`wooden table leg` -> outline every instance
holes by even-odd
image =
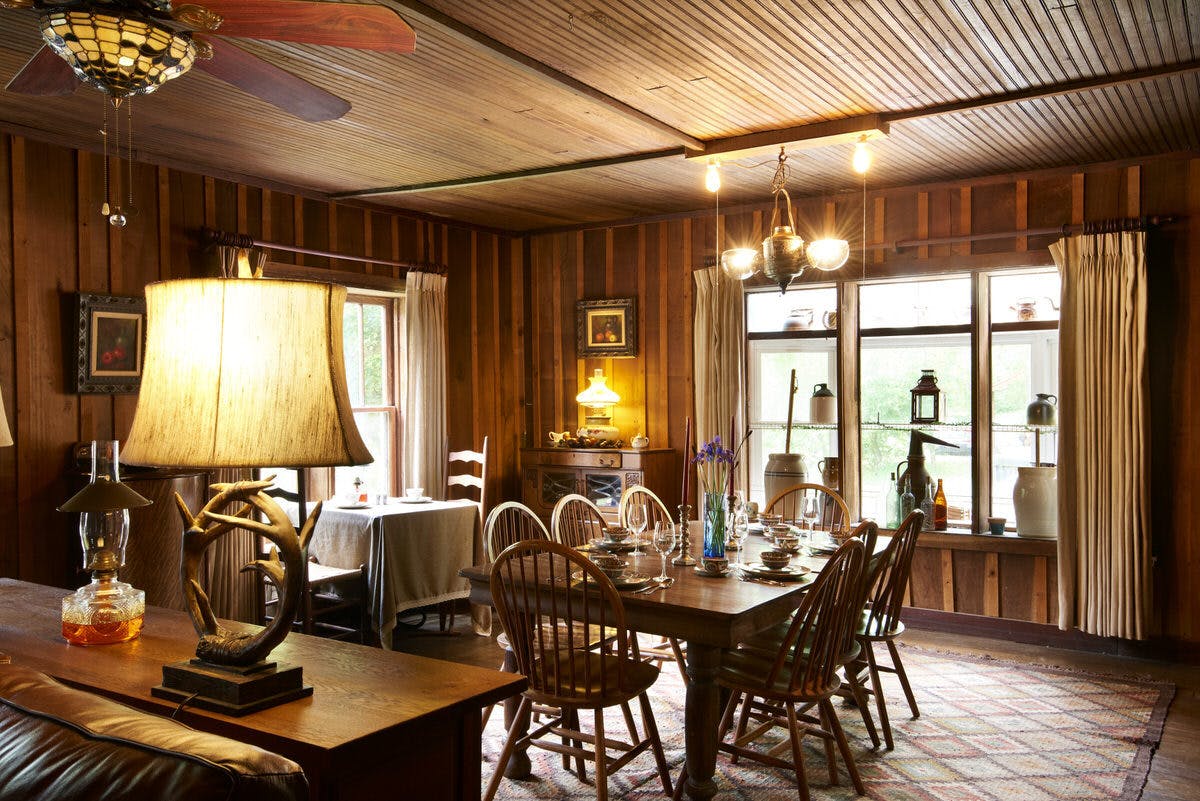
[[[504,770],[505,777],[512,779],[523,779],[529,777],[532,772],[531,763],[525,746],[514,749]],[[515,717],[520,707],[521,695],[514,695],[504,701],[504,721],[506,731],[510,731]],[[518,672],[514,653],[509,649],[505,649],[504,670],[513,673]],[[526,712],[520,724],[522,731],[527,731],[530,723],[530,714]]]
[[[696,801],[706,801],[717,794],[717,786],[714,780],[720,707],[719,702],[720,692],[715,677],[720,664],[721,650],[717,647],[689,642],[687,654],[687,671],[689,682],[686,690],[685,713],[685,747],[688,778],[685,789],[687,797]]]

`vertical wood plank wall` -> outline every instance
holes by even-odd
[[[203,225],[280,242],[359,255],[448,264],[450,279],[450,441],[457,449],[474,445],[485,432],[493,434],[493,498],[502,495],[505,476],[516,482],[520,406],[492,400],[493,389],[502,399],[521,398],[523,277],[518,239],[369,209],[342,205],[143,164],[134,164],[134,197],[139,212],[124,230],[112,229],[98,210],[103,195],[103,158],[18,137],[0,136],[0,301],[0,388],[16,446],[0,449],[0,575],[67,587],[77,576],[69,558],[74,522],[54,509],[66,499],[69,446],[78,440],[126,438],[133,416],[137,395],[74,394],[66,366],[75,359],[76,341],[72,323],[74,292],[140,296],[147,282],[215,273],[215,258],[202,252],[197,234]],[[353,272],[392,271],[355,262],[301,256],[301,265]],[[293,255],[275,251],[273,261],[294,262]]]
[[[1200,391],[1200,289],[1200,158],[1187,155],[1160,157],[1129,164],[1103,165],[868,192],[867,244],[1048,226],[1121,216],[1176,214],[1187,218],[1153,235],[1150,342],[1153,508],[1156,602],[1164,635],[1200,643],[1200,533],[1193,524],[1198,511],[1192,486],[1200,470],[1200,431],[1192,423]],[[581,419],[573,399],[594,367],[603,367],[621,398],[614,421],[627,436],[645,430],[653,445],[680,449],[684,416],[690,413],[692,272],[717,251],[716,232],[722,233],[721,247],[760,241],[768,206],[723,212],[719,224],[712,211],[664,220],[536,234],[529,237],[529,397],[506,402],[529,404],[529,440],[541,442],[549,431],[576,427]],[[922,577],[913,602],[929,608],[1053,623],[1057,614],[1057,575],[1053,557],[956,548],[944,543],[920,553]],[[1051,263],[1046,247],[1057,235],[867,251],[866,277]],[[631,359],[575,359],[574,303],[577,299],[636,295],[641,325],[638,356]],[[860,254],[862,194],[849,193],[797,203],[799,232],[811,237],[832,216],[838,234],[852,241],[852,260],[837,274],[856,279],[865,274]]]
[[[622,398],[615,421],[627,437],[644,430],[654,446],[682,450],[683,418],[692,412],[692,272],[720,247],[761,239],[769,207],[738,208],[717,218],[709,211],[644,222],[515,236],[319,200],[147,165],[133,168],[138,215],[124,231],[111,230],[96,210],[104,169],[99,156],[4,135],[0,145],[0,258],[0,389],[17,446],[0,449],[0,513],[9,526],[0,538],[0,575],[65,585],[75,574],[68,560],[71,525],[55,508],[65,497],[66,450],[75,440],[126,436],[136,396],[75,395],[64,367],[76,347],[68,323],[73,292],[137,294],[152,280],[205,274],[214,264],[199,248],[194,232],[206,225],[320,249],[444,263],[449,266],[449,435],[452,448],[469,447],[490,436],[493,456],[488,494],[495,501],[520,497],[519,447],[543,442],[548,431],[577,427],[582,420],[574,400],[592,369],[601,366]],[[1200,471],[1200,431],[1191,423],[1200,392],[1200,247],[1200,158],[1187,154],[1122,163],[868,192],[868,243],[1052,225],[1118,216],[1174,213],[1186,218],[1151,237],[1150,333],[1153,510],[1156,598],[1163,634],[1200,643],[1200,541],[1193,479]],[[921,555],[936,583],[922,585],[914,601],[931,608],[1053,622],[1056,605],[1054,559],[938,546]],[[856,252],[841,274],[856,278],[960,269],[965,266],[1048,263],[1045,247],[1055,237],[1030,237],[868,252],[865,268],[858,254],[863,196],[852,192],[799,202],[797,222],[807,236],[831,221]],[[575,302],[578,298],[637,297],[640,344],[636,358],[578,360],[575,356]],[[342,260],[302,257],[305,266],[364,272],[387,269]],[[679,486],[664,488],[673,504]]]

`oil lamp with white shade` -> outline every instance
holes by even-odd
[[[576,401],[585,408],[586,422],[578,431],[578,436],[612,440],[619,439],[619,429],[611,424],[612,407],[620,401],[620,396],[606,385],[606,379],[602,369],[597,368],[589,379],[589,386],[576,396]]]

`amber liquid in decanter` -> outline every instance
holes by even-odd
[[[136,617],[120,621],[104,623],[74,623],[63,620],[62,625],[62,634],[70,644],[86,646],[118,643],[134,639],[140,634],[143,626],[144,615],[137,615]]]

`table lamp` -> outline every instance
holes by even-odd
[[[343,362],[342,323],[346,288],[331,284],[249,278],[161,281],[147,286],[147,337],[145,367],[135,416],[126,447],[126,461],[145,465],[202,468],[307,467],[366,464],[373,460],[353,420]],[[181,575],[187,608],[200,638],[195,659],[163,666],[163,684],[152,689],[152,694],[237,716],[311,694],[312,688],[303,684],[301,666],[266,661],[269,654],[287,635],[304,592],[306,547],[322,507],[318,503],[298,534],[283,510],[267,493],[271,480],[213,485],[216,495],[195,516],[177,496],[184,527]],[[240,527],[271,541],[279,550],[246,566],[273,584],[280,597],[277,614],[267,627],[257,632],[231,631],[218,624],[198,579],[203,552],[213,541]]]
[[[576,401],[585,408],[586,422],[578,431],[578,436],[615,440],[619,437],[619,430],[611,424],[612,409],[614,405],[620,402],[620,396],[607,386],[605,377],[602,369],[596,368],[589,380],[589,386],[576,396]]]
[[[91,469],[89,483],[60,507],[58,511],[79,513],[79,532],[83,550],[83,569],[91,572],[91,582],[62,600],[62,633],[67,642],[74,645],[101,645],[136,639],[142,628],[145,608],[145,592],[117,579],[117,571],[124,566],[129,527],[129,509],[147,506],[153,503],[119,480],[119,443],[115,440],[108,442],[108,455],[103,469],[99,469],[99,443],[93,440],[90,447]]]

